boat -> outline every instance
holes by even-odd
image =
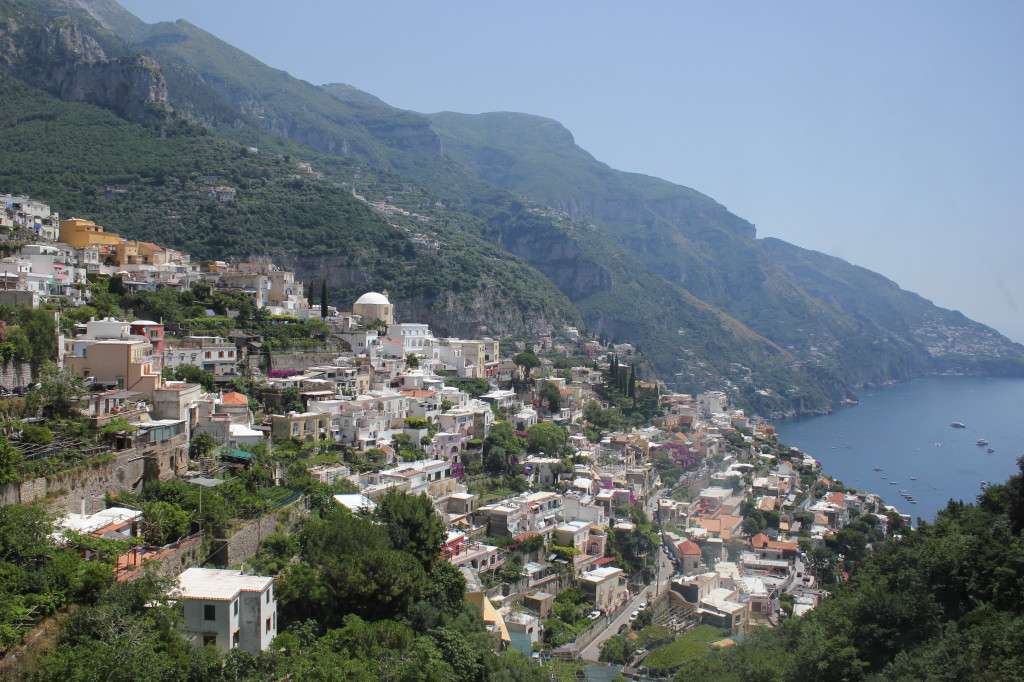
[[[935,447],[941,447],[942,445],[942,443],[940,442],[935,442]]]
[[[988,444],[987,440],[983,438],[980,438],[974,443],[978,446],[984,446]]]
[[[956,428],[966,428],[965,424],[961,422],[957,421],[955,421],[950,424],[951,427]]]
[[[883,471],[884,469],[880,467],[874,467],[873,470],[876,471]]]
[[[912,476],[911,475],[910,480],[915,480],[916,482],[917,478],[914,476]]]
[[[990,447],[986,449],[988,453],[992,453],[994,452],[994,448]]]
[[[896,481],[890,481],[889,483],[892,485],[896,485],[899,483]]]

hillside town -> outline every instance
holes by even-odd
[[[316,519],[344,510],[358,518],[377,518],[400,494],[425,499],[443,528],[433,550],[458,570],[496,649],[516,649],[539,665],[607,662],[635,677],[669,677],[687,661],[684,644],[694,639],[726,646],[758,626],[771,627],[812,610],[874,544],[909,527],[911,519],[881,498],[830,479],[812,457],[779,443],[773,425],[747,414],[723,391],[675,394],[651,377],[637,348],[566,327],[535,338],[450,338],[415,320],[398,319],[387,291],[366,291],[349,302],[331,305],[325,279],[318,288],[269,262],[194,261],[186,252],[122,237],[87,219],[63,217],[31,198],[5,195],[0,210],[3,256],[0,260],[0,407],[3,411],[0,503],[42,506],[53,519],[55,538],[87,561],[106,562],[119,583],[156,573],[169,580],[167,595],[181,605],[181,633],[203,645],[255,654],[280,646],[278,577],[295,555],[281,550],[288,536]],[[24,601],[3,646],[17,646],[55,608]]]

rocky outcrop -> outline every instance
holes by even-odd
[[[101,45],[69,17],[59,17],[42,26],[37,23],[22,24],[16,17],[4,17],[0,24],[0,70],[47,91],[67,101],[86,101],[108,108],[129,119],[149,125],[164,122],[169,114],[167,86],[157,62],[149,57],[136,54],[109,57]]]

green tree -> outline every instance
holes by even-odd
[[[38,388],[32,390],[38,391],[39,397],[44,416],[51,417],[65,418],[70,417],[88,394],[86,387],[81,377],[70,371],[63,370],[52,364],[46,364],[40,372]]]
[[[146,503],[142,506],[142,533],[148,543],[158,545],[163,545],[188,535],[190,524],[189,514],[179,506],[169,502],[157,501]]]
[[[0,441],[0,485],[5,485],[16,481],[20,479],[19,469],[19,465],[25,460],[20,451],[14,447],[5,439]]]
[[[328,285],[327,285],[326,277],[322,279],[321,287],[320,306],[321,319],[328,317]]]
[[[418,559],[426,566],[434,562],[438,557],[445,535],[444,523],[434,508],[432,501],[426,494],[413,495],[392,488],[378,504],[375,515],[386,524],[393,546],[397,549],[408,552]]]
[[[538,397],[545,406],[550,412],[559,412],[561,408],[561,396],[560,391],[555,383],[548,381],[542,381],[538,389]]]
[[[205,391],[209,392],[213,392],[217,390],[216,380],[212,372],[206,370],[194,365],[186,365],[178,365],[174,370],[174,376],[175,380],[193,383],[200,384]]]
[[[528,381],[533,370],[540,366],[540,360],[533,351],[529,349],[512,357],[513,363],[518,367],[523,381]]]
[[[200,432],[192,437],[189,444],[189,458],[197,460],[206,457],[217,445],[216,441],[210,433],[206,432]]]
[[[526,432],[528,436],[527,449],[533,453],[542,453],[550,457],[561,457],[570,453],[567,434],[564,428],[551,422],[541,422],[528,428]]]

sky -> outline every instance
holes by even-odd
[[[425,113],[515,111],[555,118],[572,132],[578,145],[614,168],[657,176],[701,191],[756,225],[759,237],[775,237],[838,257],[880,273],[941,306],[960,311],[1022,343],[1024,339],[1024,2],[915,0],[832,3],[786,0],[616,2],[571,0],[467,1],[378,0],[371,2],[232,0],[121,0],[121,4],[148,23],[185,19],[272,66],[315,84],[343,81],[398,107]]]

